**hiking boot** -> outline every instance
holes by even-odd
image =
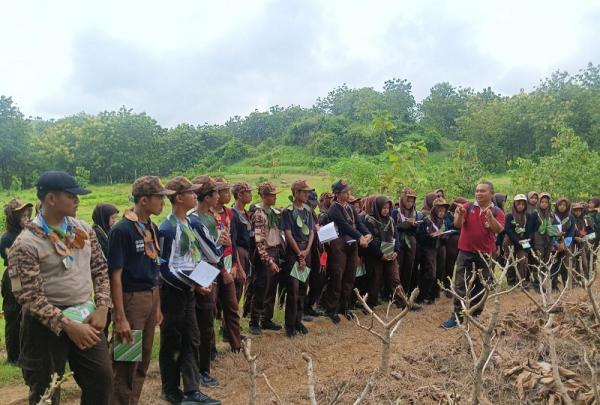
[[[282,329],[282,326],[278,324],[277,324],[271,320],[267,320],[269,321],[263,321],[261,327],[261,328],[265,330],[269,330],[278,331]]]
[[[249,325],[249,330],[250,334],[257,336],[263,335],[262,334],[262,330],[259,324],[257,323],[252,323],[252,321]]]
[[[293,327],[286,326],[285,329],[286,336],[289,338],[293,338],[296,334],[296,329]]]
[[[202,386],[211,388],[219,386],[219,382],[206,371],[202,371],[204,372],[200,372],[200,382]]]
[[[337,312],[333,311],[329,311],[327,314],[327,315],[334,324],[338,324],[341,320]]]
[[[303,335],[307,335],[308,333],[308,329],[301,323],[299,323],[295,325],[295,330],[299,333]]]
[[[458,326],[459,326],[455,314],[452,314],[451,317],[440,325],[443,328],[447,330],[452,329]]]
[[[161,399],[170,404],[176,405],[180,404],[184,397],[183,391],[179,390],[171,393],[164,393],[164,391],[161,395]]]
[[[180,404],[183,405],[204,404],[207,405],[220,405],[221,402],[206,395],[199,391],[196,391],[186,394],[185,394]]]

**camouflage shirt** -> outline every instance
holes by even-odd
[[[40,254],[40,246],[48,246],[49,237],[35,221],[25,226],[25,230],[19,235],[9,253],[9,265],[7,269],[16,300],[23,306],[23,310],[37,319],[51,330],[58,335],[66,325],[68,320],[62,313],[60,308],[50,302],[44,288],[44,284],[51,281],[41,270],[40,263],[48,261],[49,256],[58,254],[50,248]],[[83,260],[90,262],[91,282],[93,286],[95,303],[97,307],[103,306],[111,308],[112,304],[110,296],[110,286],[107,267],[101,248],[94,231],[83,222],[72,218],[67,218],[88,234],[90,247],[85,250],[75,251],[73,255],[84,255]],[[71,286],[65,288],[61,293],[61,297],[68,299],[69,293],[81,298],[81,292]],[[56,257],[51,257],[52,261],[57,262]],[[86,288],[87,284],[82,283],[82,288]],[[75,302],[72,304],[79,304],[82,302]],[[70,269],[64,271],[76,271]]]
[[[254,233],[254,237],[256,246],[256,250],[262,263],[266,265],[277,264],[266,249],[273,247],[269,245],[269,234],[271,230],[269,223],[269,218],[263,209],[257,205],[254,213],[251,218],[251,223]],[[275,214],[278,215],[278,211],[274,210]]]

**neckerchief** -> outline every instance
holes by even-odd
[[[187,224],[183,224],[177,217],[177,216],[172,213],[167,218],[172,225],[180,229],[179,250],[181,255],[185,255],[189,253],[195,263],[199,263],[201,259],[200,246],[200,242],[196,234],[189,225],[189,221]]]
[[[67,258],[70,262],[74,259],[71,253],[71,249],[80,249],[85,246],[85,242],[88,238],[88,233],[74,226],[65,218],[60,227],[49,226],[46,221],[41,211],[37,217],[37,219],[43,231],[49,238],[53,245],[55,251],[58,255]]]

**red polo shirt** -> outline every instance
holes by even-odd
[[[459,241],[459,250],[472,253],[485,253],[492,254],[496,249],[496,233],[484,226],[486,219],[478,205],[472,204],[470,210],[468,202],[464,206],[466,211],[465,220],[462,226]],[[504,227],[505,219],[505,213],[500,209],[496,209],[495,219]]]

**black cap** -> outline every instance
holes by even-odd
[[[59,171],[48,171],[41,175],[36,184],[37,193],[40,198],[44,196],[49,192],[56,191],[62,191],[78,195],[90,194],[90,191],[81,187],[77,182],[74,177],[65,172]]]

